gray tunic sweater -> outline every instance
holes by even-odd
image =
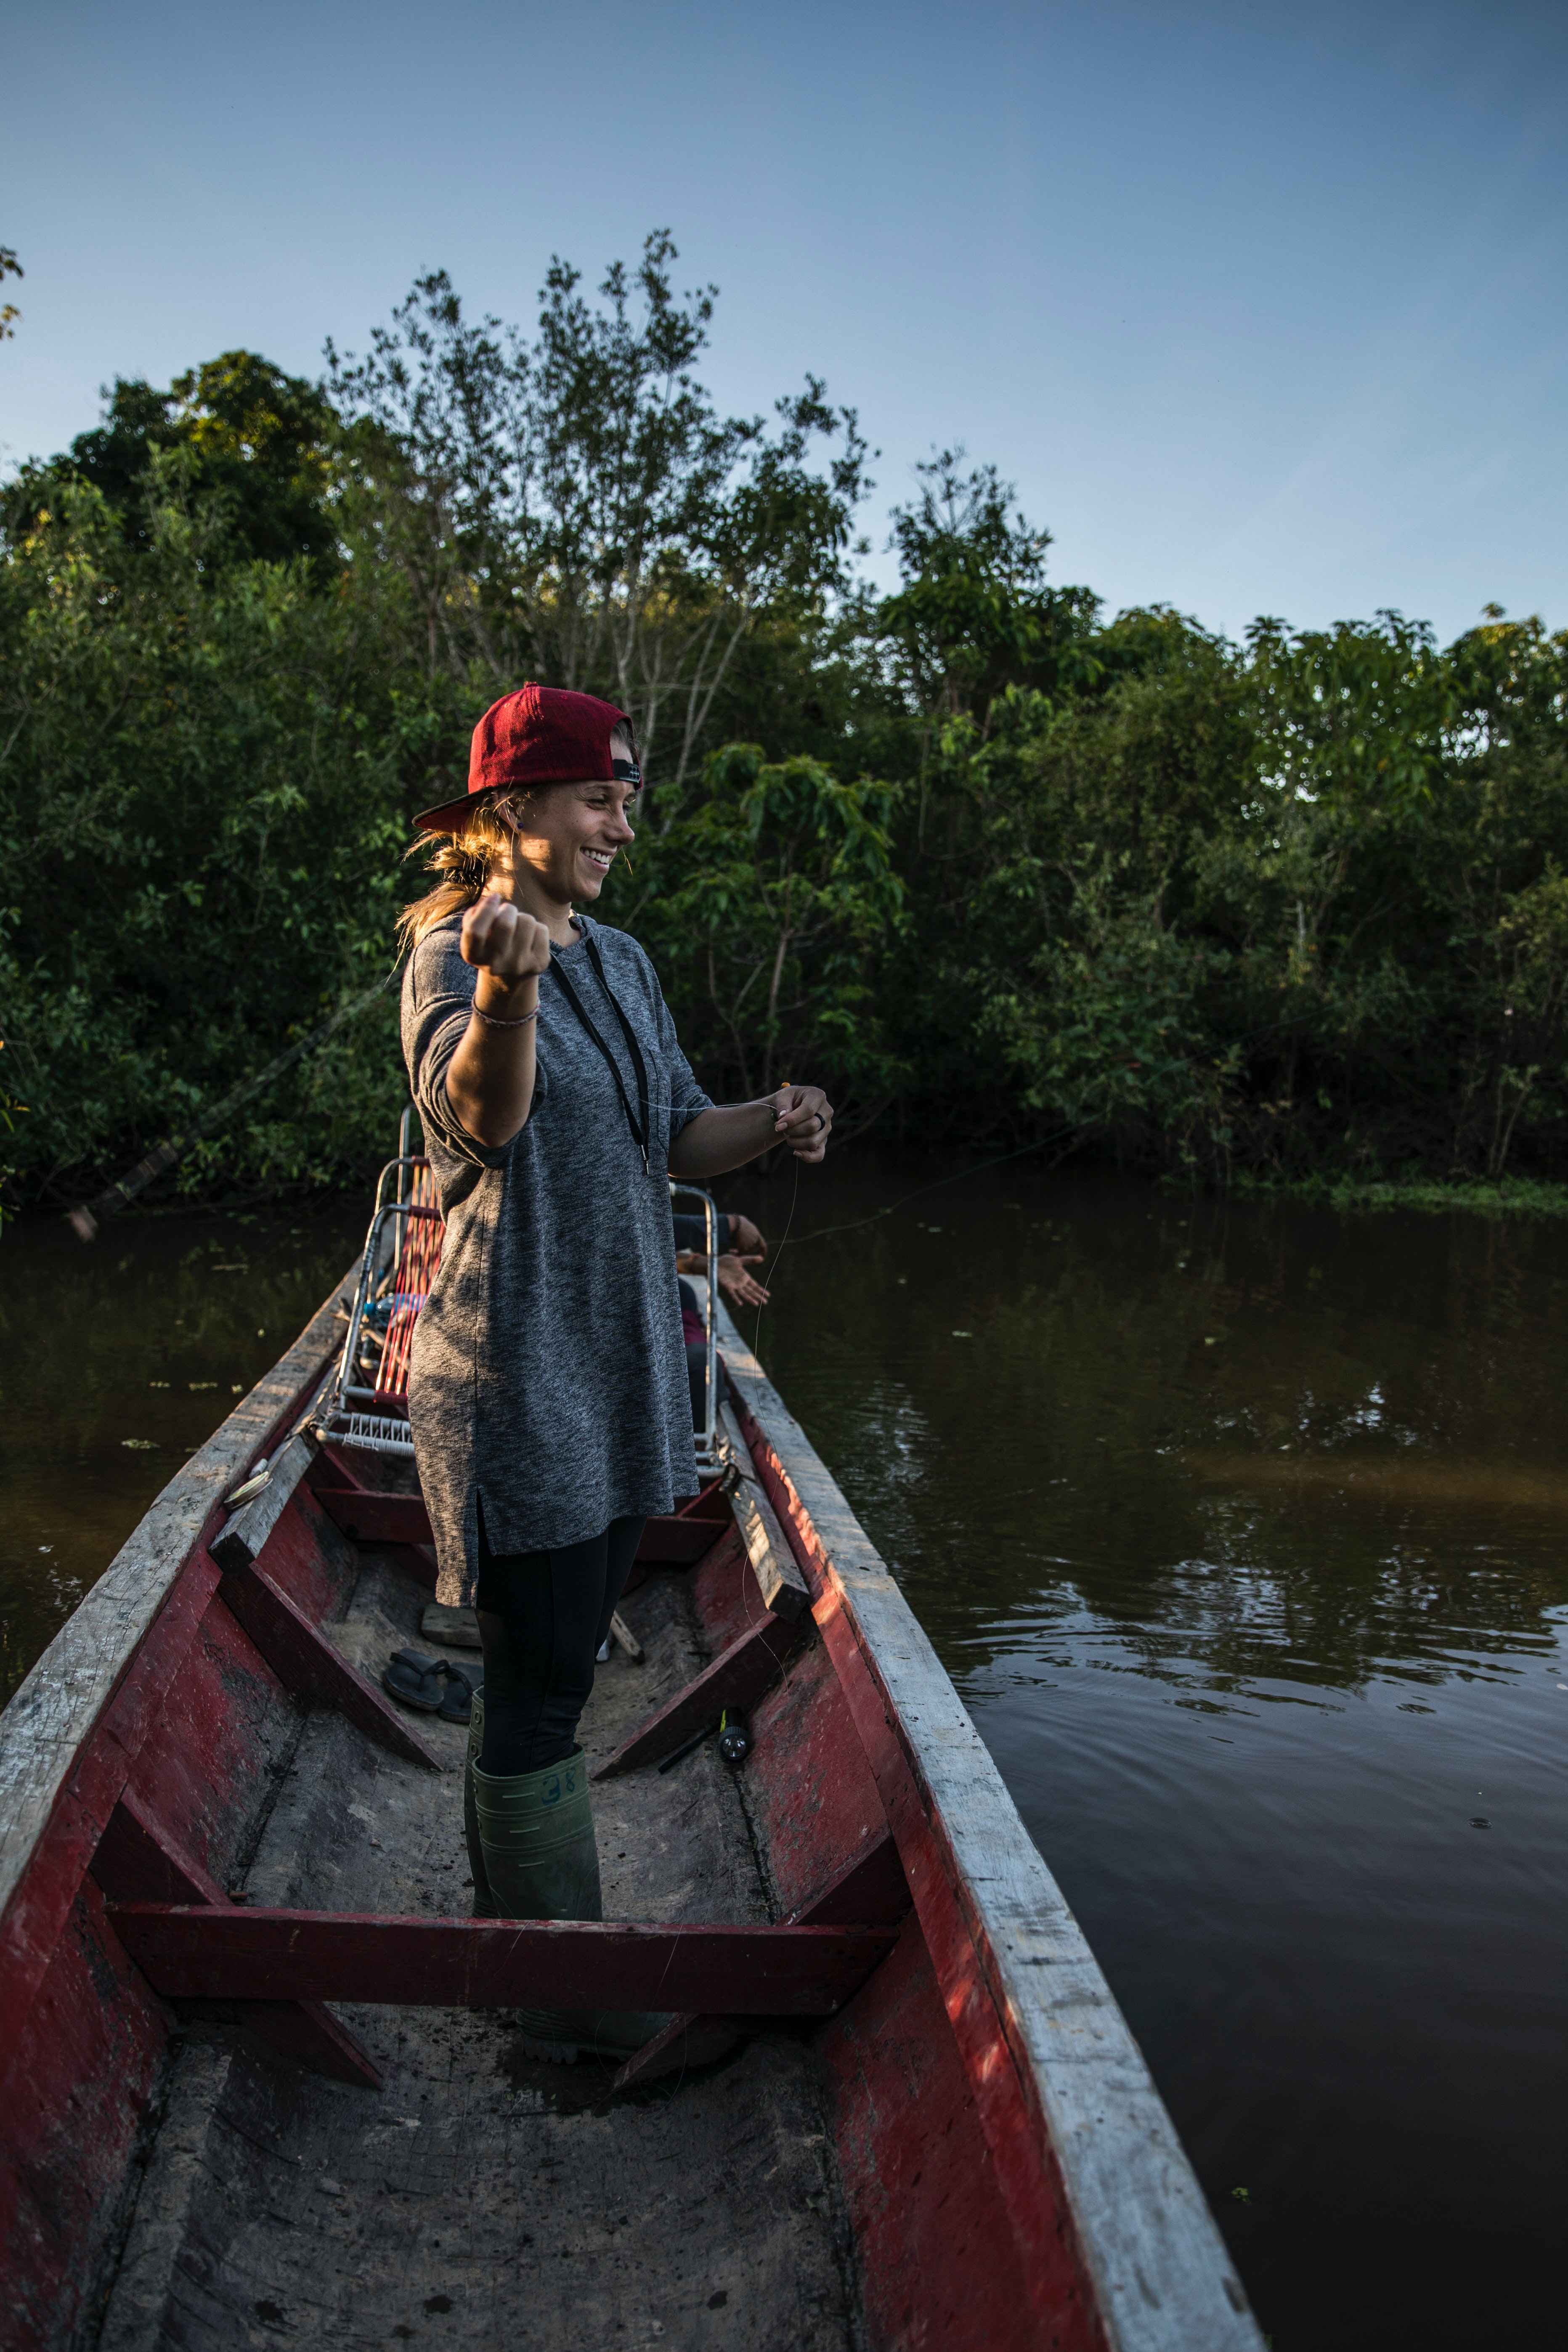
[[[405,971],[401,1010],[404,1052],[447,1224],[441,1265],[412,1344],[408,1401],[416,1463],[435,1535],[442,1601],[472,1605],[477,1574],[479,1511],[494,1554],[562,1546],[598,1535],[616,1517],[661,1514],[698,1487],[667,1181],[669,1139],[710,1104],[687,1064],[648,956],[630,936],[579,917],[579,940],[560,950],[585,1010],[616,1059],[631,1106],[639,1108],[636,1066],[584,942],[591,928],[611,987],[638,1039],[649,1076],[651,1173],[647,1173],[609,1068],[554,978],[540,981],[535,1092],[528,1122],[509,1145],[490,1150],[466,1134],[445,1095],[447,1067],[467,1027],[479,973],[459,954],[460,916],[453,916],[422,939]]]

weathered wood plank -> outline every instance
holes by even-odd
[[[110,1565],[59,1632],[0,1715],[0,1934],[9,1957],[15,1950],[13,1906],[27,1869],[68,1780],[81,1762],[81,1751],[227,1490],[247,1466],[292,1424],[342,1342],[338,1304],[348,1297],[356,1265],[296,1341],[163,1489]],[[91,1831],[94,1843],[119,1790],[106,1785]],[[122,1786],[134,1748],[107,1775]]]
[[[215,2004],[220,2019],[249,2033],[304,2070],[356,2088],[376,2090],[384,2087],[383,2077],[361,2044],[324,2002],[308,1998]],[[187,2015],[213,2015],[206,2004],[192,2005]]]
[[[399,1712],[336,1648],[257,1560],[250,1567],[224,1575],[219,1596],[285,1686],[317,1704],[334,1707],[374,1740],[393,1753],[440,1771],[440,1761],[417,1737]]]
[[[725,1486],[720,1479],[712,1479],[695,1495],[686,1498],[671,1516],[677,1519],[703,1518],[714,1521],[722,1527],[729,1523],[730,1514]]]
[[[645,1661],[645,1651],[642,1643],[617,1611],[611,1613],[611,1637],[623,1652],[633,1663],[641,1664]]]
[[[26,2046],[23,2028],[73,1908],[92,1856],[147,1736],[160,1717],[171,1685],[194,1646],[220,1576],[216,1565],[204,1551],[186,1561],[159,1617],[146,1636],[68,1774],[48,1818],[48,1829],[13,1895],[0,1937],[0,1985],[11,2048],[0,2044],[0,2105],[4,2100],[14,2063]]]
[[[812,1609],[812,1592],[782,1528],[751,1457],[732,1407],[727,1402],[720,1407],[720,1426],[729,1443],[739,1477],[730,1500],[764,1604],[778,1616],[805,1619]]]
[[[1054,2209],[1058,2192],[1092,2310],[1115,2352],[1260,2352],[1261,2338],[1184,2149],[1101,1971],[934,1653],[869,1538],[721,1303],[721,1340],[748,1449],[817,1591],[815,1612],[886,1807],[1006,2203],[1006,2218],[1032,2271],[1045,2276],[1060,2265]]]
[[[222,1906],[230,1898],[128,1790],[118,1802],[93,1861],[93,1876],[110,1902]],[[272,2047],[315,2072],[358,2087],[380,2089],[383,2078],[357,2041],[322,2004],[315,2001],[264,2001],[243,2005],[235,2021]]]
[[[817,1894],[791,1916],[793,1924],[825,1926],[858,1925],[888,1927],[898,1927],[911,1907],[911,1897],[896,1842],[889,1831],[868,1842],[865,1851],[850,1857],[833,1872]]]
[[[694,1512],[689,1517],[668,1517],[650,1518],[646,1524],[637,1555],[637,1562],[651,1566],[684,1567],[693,1565],[702,1558],[722,1533],[722,1525],[703,1514]],[[725,1517],[730,1517],[726,1504]]]
[[[803,1634],[801,1625],[766,1612],[719,1654],[701,1673],[648,1718],[591,1776],[598,1782],[660,1759],[705,1726],[716,1722],[721,1709],[748,1710],[782,1675]]]
[[[292,1910],[137,1905],[110,1906],[114,1929],[155,1990],[166,1998],[333,2000],[413,2005],[502,2007],[522,2004],[575,2008],[725,2010],[739,2014],[827,2015],[847,2000],[892,1947],[892,1933],[877,1927],[680,1926],[358,1916]]]
[[[106,1923],[106,1905],[89,1875],[77,1882],[68,1929],[59,1937],[30,2022],[15,2019],[7,2002],[0,2006],[0,2042],[16,2040],[0,2103],[0,2248],[4,2248],[0,2339],[6,2352],[65,2352],[96,2335],[90,2300],[99,2278],[102,2233],[121,2209],[142,2120],[163,2070],[171,2020]]]
[[[675,2073],[689,2071],[728,2055],[757,2026],[733,2013],[679,2011],[622,2066],[612,2081],[612,2092],[617,2093]]]
[[[910,1908],[910,1897],[894,1838],[886,1832],[835,1872],[817,1895],[791,1917],[788,1925],[897,1927]],[[745,2029],[734,2014],[680,2012],[623,2066],[612,2085],[616,2092],[681,2068],[701,2065],[727,2053]]]
[[[212,1555],[225,1570],[242,1570],[259,1557],[310,1467],[314,1451],[311,1443],[302,1433],[290,1439],[269,1465],[267,1482],[259,1493],[232,1514],[208,1546]]]
[[[319,1501],[338,1528],[353,1541],[361,1544],[428,1546],[434,1539],[427,1508],[421,1495],[378,1492],[317,1484],[313,1489]]]
[[[93,1860],[92,1874],[109,1901],[163,1903],[176,1905],[214,1904],[228,1901],[226,1891],[150,1817],[140,1801],[128,1790],[123,1793],[109,1821]]]

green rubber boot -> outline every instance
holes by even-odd
[[[494,1777],[472,1764],[468,1778],[473,1792],[477,1832],[493,1916],[521,1919],[601,1920],[602,1895],[585,1760],[580,1748],[562,1762],[521,1776]],[[527,2047],[535,2055],[569,2063],[584,2052],[616,2058],[628,2056],[661,2030],[668,2019],[650,2012],[518,2011],[517,2017]]]
[[[479,1823],[473,1779],[482,1752],[484,1711],[482,1684],[472,1694],[470,1725],[464,1775],[463,1796],[464,1832],[473,1888],[472,1916],[479,1918],[497,1916],[496,1904],[489,1889]]]

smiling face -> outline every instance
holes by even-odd
[[[628,817],[638,789],[628,782],[591,782],[552,785],[537,791],[519,812],[511,847],[515,897],[536,912],[545,912],[536,900],[547,901],[552,908],[565,909],[577,901],[596,901],[616,857],[636,837]],[[613,757],[630,759],[631,748],[617,730],[611,745]]]

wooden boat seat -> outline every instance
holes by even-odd
[[[633,2061],[627,2081],[729,2046],[744,2018],[834,2015],[889,1953],[908,1902],[896,1852],[886,1831],[782,1925],[523,1923],[236,1905],[129,1792],[116,1805],[92,1864],[114,1931],[153,1990],[167,2001],[224,2008],[297,2062],[340,2080],[373,2086],[381,2079],[370,2055],[322,2003],[331,2000],[452,2008],[503,2008],[521,2002],[677,2011],[669,2029]],[[333,1642],[316,1612],[329,1596],[316,1564],[333,1516],[373,1542],[407,1543],[429,1533],[421,1498],[314,1485],[315,1450],[301,1432],[277,1451],[266,1484],[209,1538],[208,1550],[222,1577],[216,1595],[287,1689],[342,1717],[392,1756],[441,1770],[440,1759]],[[750,1626],[605,1760],[600,1778],[657,1758],[724,1705],[750,1706],[781,1674],[813,1626],[805,1580],[764,1496],[746,1497],[753,1532],[747,1542],[723,1487],[713,1486],[696,1501],[722,1513],[731,1538],[712,1574],[748,1585]],[[763,1605],[763,1579],[790,1613]],[[707,1519],[710,1549],[722,1531]]]
[[[692,1511],[715,1535],[688,1577],[650,1577],[634,1601],[647,1663],[602,1675],[584,1722],[595,1801],[607,1924],[470,1920],[460,1819],[461,1727],[422,1720],[430,1752],[359,1670],[419,1622],[414,1553],[352,1542],[316,1483],[354,1484],[303,1436],[342,1342],[352,1278],[171,1484],[16,1696],[0,1727],[1,2210],[16,2352],[88,2341],[225,2352],[265,2326],[308,2348],[421,2335],[420,2302],[458,2351],[499,2340],[811,2346],[819,2352],[940,2343],[960,2352],[1261,2352],[1261,2341],[1195,2179],[1107,1984],[889,1568],[731,1324],[721,1323],[735,1439],[733,1494],[711,1488]],[[509,2010],[584,2003],[677,2013],[620,2079],[682,2067],[681,2093],[598,2119],[604,2074],[537,2067],[517,2045]],[[709,1748],[669,1779],[638,1768],[742,1659],[762,1676],[741,1784]],[[768,2016],[795,2019],[709,2078],[691,2070]],[[179,2033],[169,2002],[223,2011],[219,2032]],[[280,2055],[339,2078],[314,2084]]]

